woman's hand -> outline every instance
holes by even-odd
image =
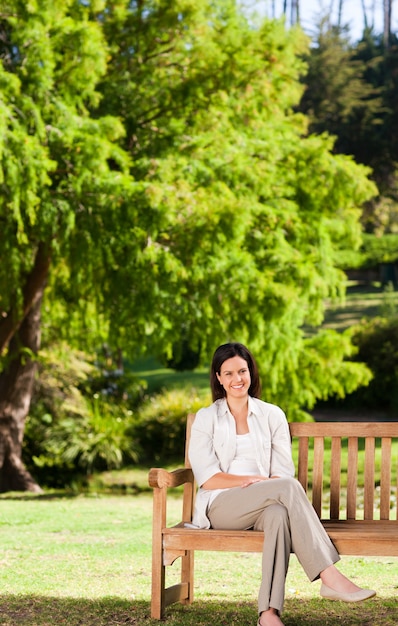
[[[255,475],[246,477],[244,481],[241,485],[242,488],[245,488],[255,483],[257,483],[266,480],[270,480],[268,479],[270,478],[259,475]]]
[[[260,482],[266,480],[272,480],[270,479],[278,478],[278,476],[266,477],[260,475],[257,475],[249,477],[241,484],[242,489],[249,486],[255,483]]]
[[[247,487],[257,482],[271,479],[261,475],[240,475],[230,474],[223,472],[219,472],[215,474],[202,485],[202,488],[209,490],[230,488],[237,487]],[[273,476],[270,478],[277,478],[277,476]]]

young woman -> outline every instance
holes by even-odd
[[[360,588],[344,576],[334,565],[340,558],[300,484],[294,477],[294,465],[292,460],[290,435],[285,415],[279,407],[260,400],[261,387],[257,366],[249,350],[240,343],[228,343],[219,347],[213,356],[210,379],[214,404],[198,411],[192,429],[189,452],[190,461],[199,488],[197,496],[193,524],[201,528],[232,529],[251,529],[264,531],[262,566],[262,580],[258,597],[258,626],[283,626],[280,616],[284,602],[284,591],[290,553],[295,553],[310,581],[321,579],[321,596],[333,600],[356,602],[375,596],[375,591]]]

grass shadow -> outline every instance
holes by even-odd
[[[168,608],[165,621],[160,622],[151,619],[149,602],[141,600],[131,600],[109,597],[99,599],[69,598],[59,598],[31,595],[2,595],[0,599],[0,626],[57,626],[61,625],[74,626],[152,626],[163,623],[175,626],[210,626],[238,626],[254,626],[257,618],[255,602],[235,602],[198,600],[191,606],[174,605]],[[346,626],[395,626],[398,622],[398,609],[397,598],[377,598],[365,603],[351,605],[324,601],[318,597],[309,599],[295,598],[287,599],[283,616],[285,626],[334,626],[338,624]]]
[[[48,501],[64,499],[72,499],[80,497],[82,493],[82,490],[74,490],[62,489],[64,490],[51,491],[47,490],[42,493],[33,493],[24,491],[18,492],[6,492],[0,494],[0,500],[31,501],[35,500]]]

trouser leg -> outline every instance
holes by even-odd
[[[276,609],[281,612],[284,604],[285,588],[285,582],[288,569],[291,547],[291,540],[289,522],[287,510],[284,506],[278,503],[270,504],[264,510],[257,520],[254,526],[254,530],[260,530],[265,531],[262,560],[262,579],[258,597],[258,610],[259,614],[263,611],[267,610],[271,607]]]
[[[320,573],[329,566],[339,560],[339,556],[323,527],[305,492],[298,481],[292,478],[279,478],[259,482],[244,488],[232,488],[218,495],[210,507],[208,514],[212,527],[222,529],[246,529],[254,527],[258,519],[266,507],[277,502],[285,507],[288,515],[292,550],[296,555],[308,577],[312,581],[318,578]],[[267,538],[267,528],[265,530]]]

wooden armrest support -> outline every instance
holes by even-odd
[[[193,483],[194,479],[192,470],[188,468],[183,468],[177,469],[171,472],[161,468],[152,468],[149,473],[148,481],[150,486],[153,488],[162,488],[166,487],[171,488],[180,486],[186,483]]]

